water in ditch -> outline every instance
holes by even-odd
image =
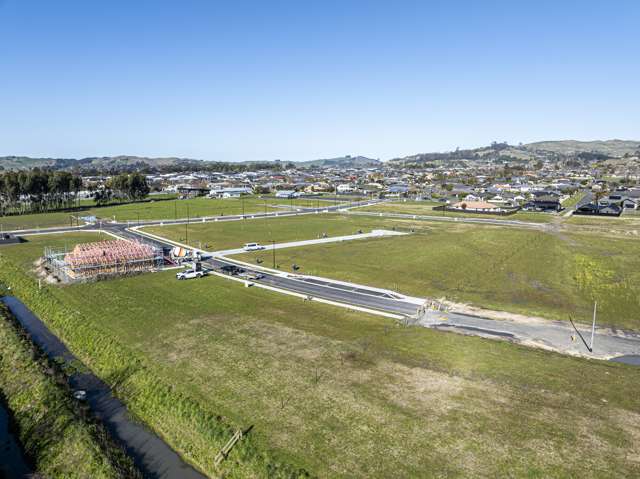
[[[204,475],[182,460],[180,456],[152,431],[143,425],[131,419],[124,403],[113,395],[109,386],[96,376],[90,373],[79,373],[69,377],[72,388],[86,391],[86,400],[92,412],[104,425],[113,438],[123,446],[145,478],[180,479],[207,479]],[[77,363],[78,361],[62,342],[48,329],[46,325],[27,308],[21,301],[14,297],[6,296],[1,299],[24,328],[30,335],[32,340],[51,358],[57,358],[69,363]],[[1,474],[0,479],[4,479]]]
[[[11,419],[2,399],[0,397],[0,479],[22,479],[33,473],[32,468],[24,456],[15,433],[12,429],[12,424]]]

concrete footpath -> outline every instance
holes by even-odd
[[[640,357],[640,334],[629,332],[620,332],[614,333],[607,329],[600,329],[596,327],[593,345],[593,351],[588,351],[591,344],[591,329],[582,324],[576,324],[577,330],[570,323],[550,320],[525,322],[505,319],[501,320],[490,319],[454,313],[433,311],[429,310],[417,320],[417,324],[435,329],[448,330],[485,337],[508,340],[521,344],[555,351],[567,354],[600,359],[610,359],[621,356],[635,356]]]
[[[408,233],[390,230],[373,230],[369,233],[365,233],[341,236],[321,238],[306,240],[265,245],[263,250],[281,249],[339,242],[363,239],[367,239],[391,236],[400,236],[410,234]],[[223,256],[246,253],[246,251],[242,248],[238,248],[234,249],[222,250],[209,253],[215,256]]]

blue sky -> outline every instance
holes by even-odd
[[[65,157],[129,154],[152,156],[177,156],[226,161],[259,160],[301,160],[360,154],[383,159],[416,153],[485,145],[493,141],[526,142],[547,139],[640,139],[640,1],[416,1],[223,2],[187,0],[126,1],[0,0],[0,154]]]

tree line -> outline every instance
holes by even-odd
[[[109,179],[104,186],[97,188],[89,187],[96,204],[101,205],[111,203],[115,201],[121,202],[140,201],[146,198],[151,191],[145,176],[139,173],[135,173],[129,174],[123,173]]]
[[[0,174],[0,214],[4,215],[8,214],[37,213],[73,207],[76,203],[79,192],[82,188],[82,180],[79,176],[63,171],[52,172],[36,168],[32,170],[15,172],[11,171]]]
[[[70,209],[79,207],[80,193],[83,189],[83,179],[78,175],[64,171],[41,170],[37,167],[29,171],[10,171],[0,173],[0,216],[16,214],[42,213],[65,209]],[[91,185],[87,188],[98,205],[107,204],[116,201],[139,201],[145,198],[151,192],[145,177],[138,173],[118,175],[112,178],[104,185],[97,187]]]

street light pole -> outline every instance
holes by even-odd
[[[271,240],[272,244],[273,263],[273,269],[277,268],[276,267],[276,261],[275,244],[276,244],[275,240]]]
[[[185,244],[188,244],[188,234],[189,216],[189,206],[187,203],[187,221],[185,224]]]
[[[592,329],[590,345],[590,352],[593,352],[594,336],[595,332],[595,328],[597,309],[597,302],[594,302],[593,318]]]

